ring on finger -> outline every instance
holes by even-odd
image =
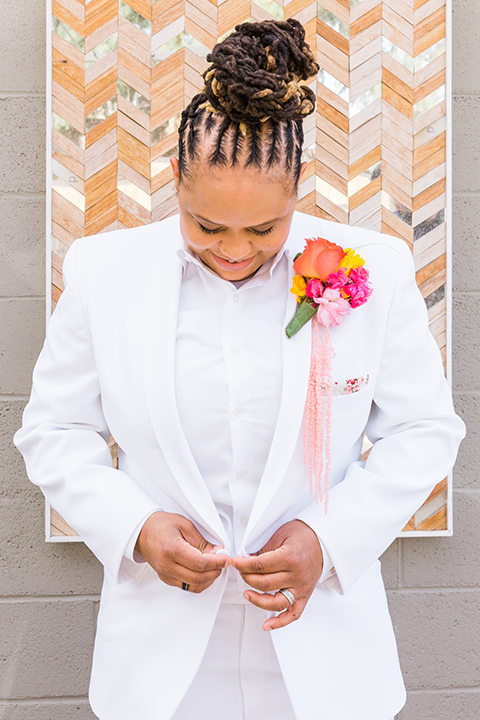
[[[289,605],[293,605],[295,603],[296,599],[292,592],[286,588],[282,588],[277,591],[284,595],[284,597],[288,600],[289,604]]]
[[[182,589],[188,592],[189,591],[189,587],[190,587],[188,583],[182,582]]]

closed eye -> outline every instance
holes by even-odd
[[[220,230],[222,229],[214,229],[216,230],[209,229],[204,226],[200,223],[198,223],[199,226],[203,232],[210,234],[215,234],[222,231]],[[251,230],[254,234],[261,235],[265,235],[269,233],[273,230],[273,226],[271,226],[271,227],[264,231]]]

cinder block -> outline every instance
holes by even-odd
[[[453,90],[457,93],[480,93],[480,79],[476,70],[480,61],[480,5],[477,0],[455,0],[452,4],[453,36],[453,66],[452,70],[453,80]]]
[[[453,293],[452,314],[453,318],[452,322],[453,370],[453,390],[480,390],[480,365],[478,361],[480,354],[480,334],[478,330],[478,319],[480,315],[480,294],[457,293]]]
[[[453,96],[453,148],[455,149],[453,157],[453,185],[455,192],[480,192],[480,135],[474,130],[480,126],[480,96]]]
[[[0,565],[2,569],[0,577],[0,596],[34,595],[38,597],[44,595],[100,594],[103,577],[103,567],[84,543],[44,543],[44,497],[37,488],[35,496],[24,499],[4,500],[0,501]]]
[[[442,689],[464,687],[477,687],[480,675],[480,656],[478,650],[480,643],[480,594],[480,590],[452,591],[412,591],[390,590],[388,594],[389,604],[398,644],[401,665],[406,683],[408,689]]]
[[[398,720],[478,720],[480,716],[480,693],[466,690],[464,692],[448,693],[421,693],[409,694],[406,705],[398,716]]]
[[[43,97],[25,96],[0,97],[0,123],[3,139],[9,138],[7,142],[2,142],[1,151],[0,192],[45,193],[45,101]],[[23,6],[19,3],[18,12],[25,12]],[[3,24],[4,9],[2,5],[2,24]],[[42,20],[42,33],[44,25]],[[26,52],[30,51],[25,47]]]
[[[480,489],[480,392],[477,394],[455,393],[454,398],[454,403],[456,411],[462,418],[467,426],[467,434],[460,446],[456,462],[453,473],[454,481],[456,487]]]
[[[479,283],[476,266],[480,257],[480,195],[472,194],[453,197],[453,215],[452,228],[453,232],[452,271],[453,282],[452,287],[454,291],[478,291]],[[478,6],[480,12],[480,2]]]
[[[0,197],[0,214],[2,226],[2,240],[0,244],[0,296],[38,295],[45,296],[45,201],[43,197],[35,198],[29,198],[5,195]]]
[[[87,696],[93,648],[93,601],[68,599],[61,601],[44,601],[36,600],[27,602],[7,601],[0,603],[0,663],[3,669],[0,675],[0,699]]]
[[[2,0],[2,21],[0,25],[0,86],[1,90],[26,91],[45,91],[45,8],[44,4],[29,0],[19,3],[14,0]]]
[[[94,715],[89,705],[88,700],[80,699],[76,701],[36,701],[17,703],[0,704],[0,720],[95,720],[97,716]]]
[[[480,514],[480,495],[454,492],[453,502],[454,518],[454,532],[453,537],[405,539],[403,549],[403,586],[411,587],[480,587],[480,564],[478,560],[478,549],[480,542],[480,525],[478,521]]]
[[[380,558],[381,564],[382,574],[386,588],[398,588],[398,564],[399,544],[402,540],[395,540]]]
[[[45,338],[45,303],[43,298],[27,298],[23,299],[0,299],[0,336],[2,340],[2,346],[0,354],[0,394],[19,394],[30,395],[32,383],[32,372]]]

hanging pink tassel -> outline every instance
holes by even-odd
[[[329,329],[314,320],[312,330],[311,359],[309,381],[307,393],[305,414],[304,460],[308,467],[310,490],[310,497],[315,496],[315,502],[324,501],[324,513],[327,512],[329,488],[328,480],[331,462],[330,445],[331,413],[333,386],[331,367],[331,362],[335,354],[331,340]]]

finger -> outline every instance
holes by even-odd
[[[175,547],[175,553],[174,558],[177,563],[183,567],[198,573],[201,573],[212,570],[217,570],[221,571],[224,567],[228,567],[231,563],[230,556],[223,554],[217,554],[214,552],[207,552],[203,553],[198,549],[189,544],[187,540],[181,540]]]
[[[158,573],[159,578],[166,584],[194,594],[199,594],[211,586],[216,578],[210,579],[204,579],[200,582],[194,583],[190,583],[186,580],[181,580],[177,577],[163,573]]]
[[[195,525],[190,521],[184,517],[184,522],[181,526],[180,531],[187,543],[198,550],[202,553],[209,553],[214,552],[219,546],[214,545],[205,539],[197,529]]]
[[[305,601],[297,601],[292,605],[290,605],[285,611],[280,613],[277,617],[270,618],[264,622],[262,627],[266,631],[277,629],[284,627],[299,619],[301,616],[305,607],[306,603]]]
[[[180,582],[185,582],[193,586],[202,586],[207,583],[210,584],[214,582],[219,576],[221,574],[221,570],[217,570],[202,572],[196,572],[177,564],[169,572],[169,576],[175,578]]]
[[[264,592],[276,591],[280,588],[289,587],[292,585],[292,574],[285,572],[278,572],[265,575],[251,574],[247,574],[241,573],[241,576],[245,583],[246,583],[257,590]]]
[[[282,612],[286,610],[287,608],[292,607],[287,599],[283,594],[277,591],[275,594],[265,593],[259,593],[255,591],[248,590],[244,592],[244,597],[256,606],[267,611]]]
[[[293,563],[290,551],[283,546],[274,550],[258,555],[252,555],[244,557],[237,556],[232,559],[233,566],[243,574],[265,574],[283,571],[287,570]]]

